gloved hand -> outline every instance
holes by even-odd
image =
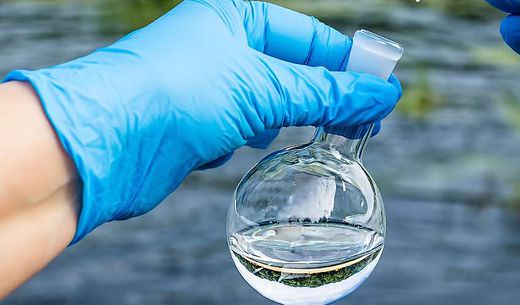
[[[506,17],[502,23],[501,30],[502,35],[506,43],[515,51],[520,54],[520,0],[487,0],[490,4],[506,12],[507,12],[512,14]]]
[[[275,130],[287,126],[359,125],[381,120],[393,109],[401,94],[400,82],[394,77],[388,82],[372,76],[337,71],[344,69],[351,44],[350,39],[314,19],[271,4],[236,0],[193,0],[184,2],[149,26],[128,35],[114,44],[71,62],[38,71],[13,71],[5,80],[29,81],[40,96],[42,104],[64,147],[73,160],[83,183],[81,212],[74,243],[98,226],[108,221],[125,219],[143,214],[154,208],[181,183],[187,174],[196,169],[219,165],[228,159],[230,153],[249,142],[252,146],[263,147],[277,134]]]

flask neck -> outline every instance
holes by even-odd
[[[326,130],[323,128],[318,128],[313,139],[313,143],[325,149],[334,151],[333,154],[339,153],[341,156],[361,162],[366,145],[373,129],[373,125],[368,125],[364,126],[360,126],[344,128],[331,128]]]

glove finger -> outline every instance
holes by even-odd
[[[216,168],[221,166],[229,161],[232,157],[234,153],[235,152],[231,152],[213,161],[203,165],[196,169],[199,170],[204,170]]]
[[[279,134],[280,130],[278,129],[269,129],[267,130],[266,130],[260,134],[248,140],[246,145],[253,148],[260,149],[265,149],[269,147],[269,146]]]
[[[260,113],[266,128],[272,128],[276,129],[289,126],[355,126],[372,123],[381,120],[392,111],[401,95],[402,90],[398,81],[395,77],[389,82],[370,75],[347,72],[332,72],[322,67],[314,67],[292,64],[261,55],[264,62],[263,66],[267,68],[263,73],[271,76],[268,91],[269,95],[260,99],[268,102],[256,106],[264,113]]]
[[[501,33],[503,37],[505,42],[516,52],[520,54],[520,16],[514,15],[510,15],[503,20],[501,27]]]
[[[520,14],[520,1],[516,0],[487,0],[487,2],[491,4],[493,6],[501,10],[509,13]]]
[[[403,89],[400,81],[395,74],[392,74],[389,79],[388,82],[394,86],[397,90],[398,94],[398,99],[400,99],[402,97],[403,93]]]
[[[320,22],[315,18],[273,4],[262,2],[236,0],[235,4],[244,21],[245,30],[248,37],[248,42],[251,47],[270,56],[286,61],[299,64],[305,64],[311,66],[322,66],[332,71],[340,71],[345,69],[346,63],[352,44],[351,39],[332,28]]]

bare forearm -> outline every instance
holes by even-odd
[[[0,85],[0,144],[2,148],[0,152],[0,217],[13,211],[35,203],[40,202],[60,188],[76,178],[76,172],[71,161],[63,150],[57,137],[52,127],[46,118],[38,98],[30,85],[25,83],[14,82]]]
[[[76,187],[73,183],[64,186],[42,202],[12,214],[0,220],[0,267],[0,300],[42,269],[67,247],[74,235],[76,226]]]
[[[64,151],[51,125],[47,119],[37,96],[30,85],[23,83],[8,83],[0,86],[0,171],[0,300],[45,266],[69,244],[75,233],[77,218],[77,202],[76,198],[77,186],[77,175],[73,164]]]

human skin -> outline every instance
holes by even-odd
[[[2,144],[0,152],[0,300],[41,270],[67,247],[73,238],[76,230],[78,209],[78,175],[72,162],[61,146],[60,142],[44,113],[38,97],[30,85],[20,82],[0,84],[0,140]],[[516,51],[518,43],[517,31],[519,23],[517,14],[507,17],[503,30],[506,40]],[[504,0],[489,0],[488,2],[505,11],[518,14],[520,10],[517,2]]]
[[[2,299],[43,268],[68,246],[75,234],[78,210],[76,197],[77,183],[77,174],[73,164],[62,148],[56,134],[45,116],[38,98],[30,85],[18,81],[0,85],[0,142],[2,146],[0,153],[0,250],[0,300]]]
[[[313,18],[262,2],[218,0],[193,0],[184,2],[149,26],[123,37],[120,41],[71,62],[35,71],[12,71],[3,81],[31,81],[32,87],[24,83],[11,82],[0,87],[0,140],[5,147],[0,153],[0,186],[0,292],[0,299],[40,270],[69,244],[80,240],[96,227],[110,221],[126,219],[144,214],[154,208],[181,183],[185,176],[195,169],[216,167],[222,164],[232,152],[242,146],[266,147],[279,128],[293,126],[311,126],[358,125],[380,121],[394,108],[402,92],[398,79],[394,76],[388,81],[376,77],[343,71],[351,45],[350,39]],[[75,193],[81,198],[81,215],[78,222]],[[187,30],[197,18],[197,36]],[[292,49],[286,49],[286,41],[291,41]],[[75,187],[80,175],[82,187]]]

